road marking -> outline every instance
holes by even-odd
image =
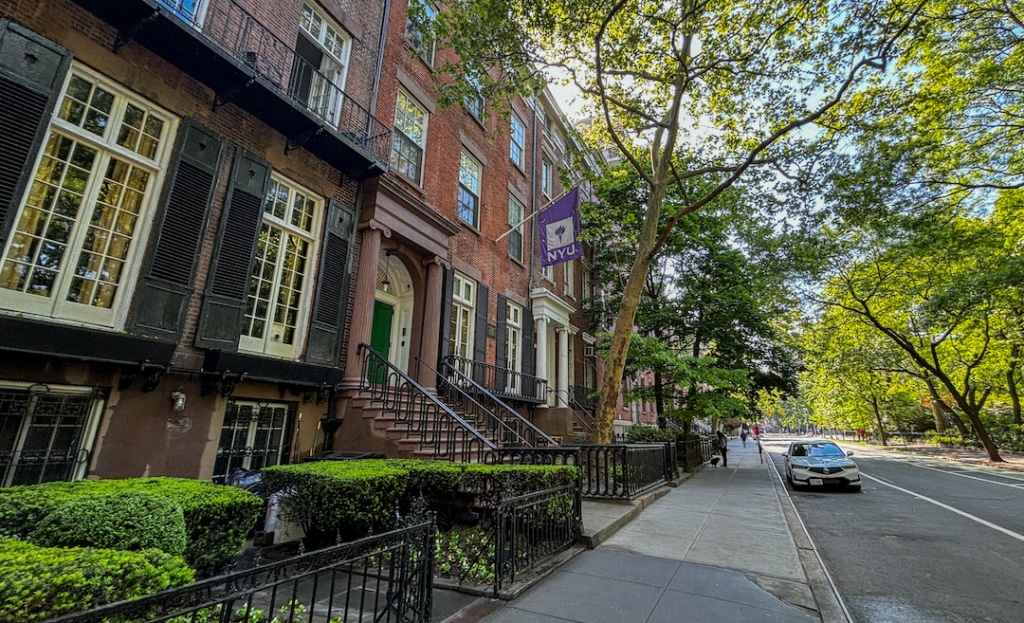
[[[1001,473],[995,474],[988,473],[986,470],[999,468],[992,468],[968,465],[948,465],[949,469],[932,466],[939,465],[947,467],[946,463],[925,457],[901,457],[897,459],[887,456],[875,456],[874,458],[880,460],[891,460],[921,468],[997,485],[1018,489],[1024,488],[1024,479],[1015,475]],[[990,476],[1012,481],[1018,481],[1013,483],[1001,482],[963,473],[959,470],[969,470],[980,471]]]
[[[956,471],[943,469],[936,467],[925,465],[920,462],[910,462],[908,463],[920,468],[944,473],[970,479],[997,485],[1018,489],[1024,488],[1024,479],[1008,475],[994,475],[997,477],[1004,478],[1008,480],[1020,481],[1015,483],[1000,482]],[[955,469],[964,469],[964,467],[959,466]]]
[[[1000,532],[1001,532],[1024,543],[1024,535],[1015,532],[971,514],[923,495],[893,484],[880,478],[871,476],[861,471],[861,476],[902,492],[945,509]]]

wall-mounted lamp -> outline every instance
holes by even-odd
[[[185,409],[186,399],[186,395],[180,387],[170,393],[170,397],[173,404],[173,409],[176,411],[182,411]]]
[[[385,253],[386,257],[386,263],[384,273],[384,278],[380,285],[382,291],[386,293],[390,292],[391,283],[389,279],[389,265],[391,254],[389,251]]]

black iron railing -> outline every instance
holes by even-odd
[[[533,567],[546,558],[571,546],[581,531],[578,519],[578,489],[575,485],[569,484],[504,500],[498,505],[495,515],[495,594],[507,583],[514,582],[516,575]]]
[[[579,447],[563,447],[553,448],[515,448],[507,447],[499,449],[496,454],[496,461],[500,464],[525,465],[573,465],[581,468],[581,452]],[[575,498],[574,502],[575,518],[582,526],[581,505],[581,495],[582,469],[580,469],[580,478],[575,488]]]
[[[131,601],[120,602],[56,619],[53,623],[153,622],[200,623],[218,621],[265,621],[296,622],[321,621],[335,623],[362,622],[429,623],[432,612],[432,571],[435,552],[435,524],[431,516],[400,529],[255,568],[213,578]]]
[[[594,409],[596,408],[596,397],[588,402],[581,402],[579,399],[581,395],[588,395],[586,391],[593,391],[586,388],[575,386],[571,386],[567,395],[566,400],[573,413],[574,420],[580,427],[588,437],[592,436],[596,428],[596,418]]]
[[[598,394],[596,389],[583,386],[570,386],[569,391],[572,398],[580,408],[592,414],[596,409],[598,405]]]
[[[500,446],[552,447],[559,446],[557,442],[512,408],[490,392],[482,385],[446,361],[442,363],[442,370],[440,374],[424,362],[418,362],[438,377],[438,392],[448,404],[461,413],[462,417],[484,432]]]
[[[362,377],[360,389],[372,404],[379,405],[384,412],[393,416],[395,425],[405,430],[409,437],[417,440],[421,449],[429,451],[433,459],[461,462],[493,462],[497,446],[447,406],[436,396],[426,390],[367,344],[360,343],[358,352],[362,354]]]
[[[583,497],[631,499],[665,482],[669,469],[665,444],[609,444],[605,445],[581,445],[581,485]]]
[[[701,454],[700,461],[701,463],[709,461],[714,453],[713,450],[713,443],[714,435],[701,435],[700,438],[700,446],[699,446]]]
[[[340,65],[329,69],[311,63],[234,0],[220,0],[209,3],[204,12],[195,11],[201,3],[178,0],[157,0],[176,17],[195,29],[197,34],[236,60],[249,67],[264,85],[290,100],[294,105],[315,115],[333,131],[381,164],[387,163],[390,153],[390,130],[374,117],[370,111],[358,103],[338,85],[344,73]]]
[[[492,394],[504,400],[517,401],[535,404],[540,404],[547,401],[547,381],[541,378],[462,357],[449,355],[443,361],[470,377]]]

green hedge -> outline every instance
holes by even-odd
[[[26,539],[45,517],[62,505],[82,497],[128,492],[143,492],[171,500],[182,508],[187,531],[186,561],[201,575],[211,575],[224,569],[244,546],[246,536],[255,523],[263,504],[259,497],[237,488],[189,479],[156,477],[116,480],[90,480],[71,483],[49,483],[0,489],[0,535]]]
[[[43,548],[19,540],[0,540],[0,621],[24,623],[44,620],[118,601],[137,598],[166,589],[192,583],[195,574],[181,558],[156,550],[146,550],[139,552],[83,548]]]
[[[306,534],[308,547],[318,548],[333,544],[338,540],[349,541],[363,537],[371,531],[379,532],[391,529],[394,512],[407,487],[408,471],[389,464],[384,460],[327,461],[271,467],[262,470],[264,491],[285,493],[279,497],[279,510],[285,518],[302,526]]]
[[[170,499],[149,493],[123,492],[74,499],[59,507],[42,519],[29,538],[31,542],[44,547],[89,547],[135,551],[147,549],[155,549],[180,557],[186,550],[186,525],[181,507]]]
[[[496,502],[501,499],[578,481],[578,469],[573,466],[500,465],[467,464],[411,459],[375,459],[334,462],[329,461],[270,467],[263,470],[263,483],[267,492],[285,492],[280,497],[280,511],[286,519],[301,525],[307,536],[307,545],[316,548],[331,545],[340,537],[344,542],[366,536],[371,531],[378,533],[392,528],[396,509],[408,509],[413,498],[425,497],[433,510],[438,511],[440,524],[450,524],[453,518],[480,499]]]

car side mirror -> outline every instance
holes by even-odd
[[[790,455],[787,453],[782,453],[781,457],[787,457]]]
[[[854,452],[852,451],[847,451],[846,454],[849,457],[854,455]]]

